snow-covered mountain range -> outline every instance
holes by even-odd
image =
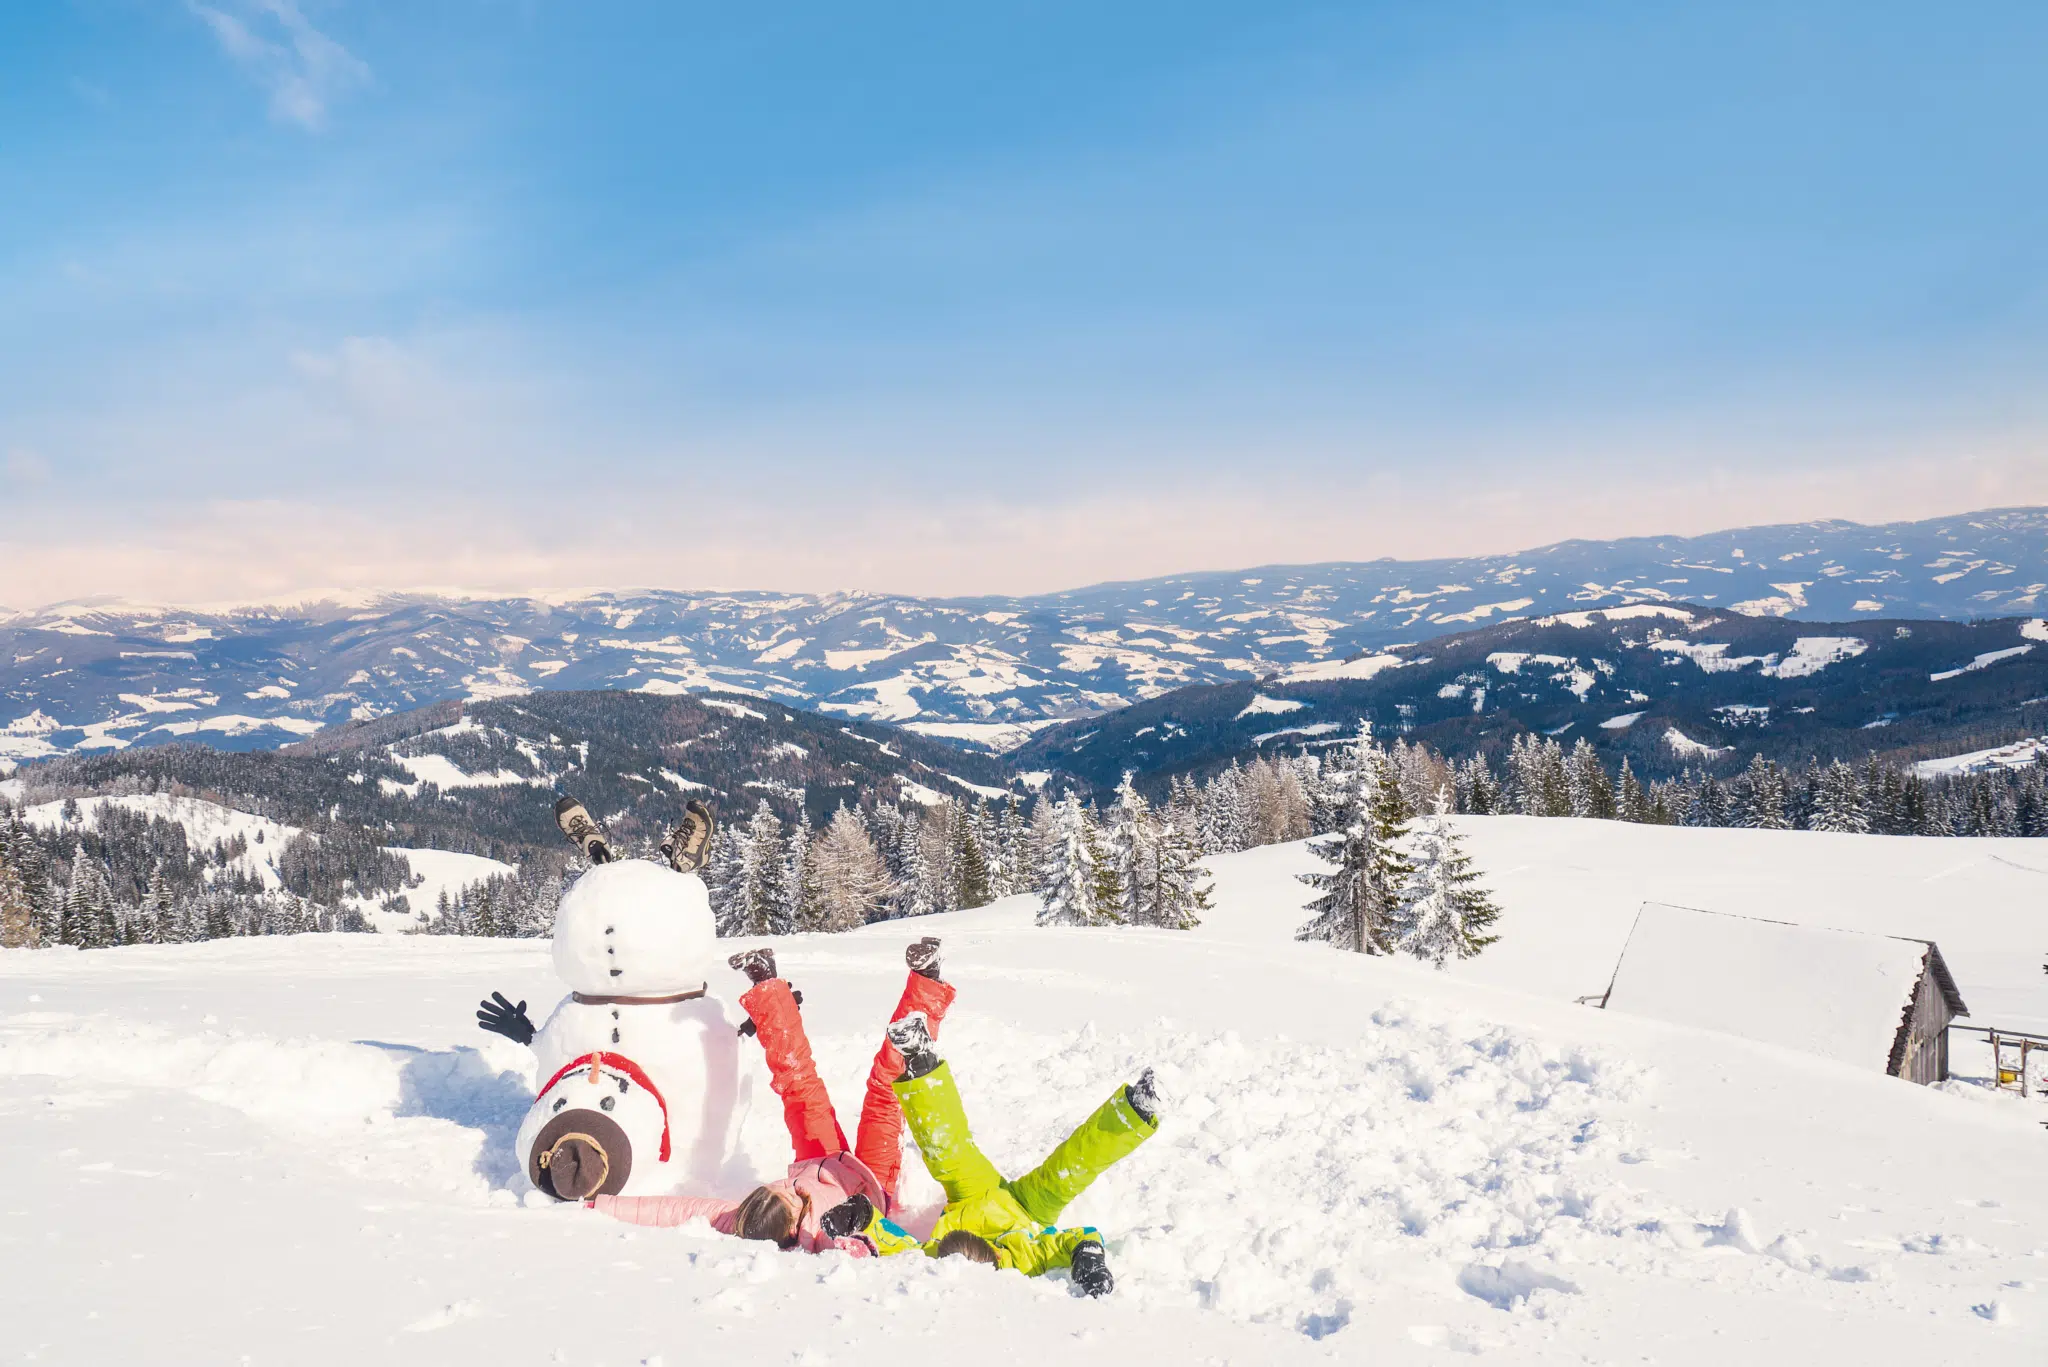
[[[2032,507],[1873,527],[1833,520],[1681,537],[1567,542],[1515,554],[1443,560],[1336,563],[1189,574],[1026,597],[940,599],[864,594],[609,592],[578,596],[478,598],[415,594],[206,610],[83,602],[0,615],[0,761],[194,738],[225,748],[271,748],[336,724],[443,701],[566,688],[744,692],[989,749],[1010,749],[1056,721],[1102,713],[1182,687],[1270,676],[1338,677],[1346,658],[1514,618],[1636,602],[1685,601],[1748,614],[1816,621],[2037,614],[2048,585],[2048,510]]]

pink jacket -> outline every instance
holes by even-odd
[[[886,1197],[872,1172],[849,1152],[792,1162],[786,1178],[765,1185],[790,1197],[799,1205],[798,1247],[813,1253],[836,1248],[857,1256],[870,1256],[871,1248],[860,1238],[827,1238],[819,1227],[822,1214],[856,1194],[865,1194],[878,1211],[889,1208]],[[686,1196],[597,1197],[590,1203],[597,1209],[626,1222],[647,1226],[672,1227],[703,1217],[720,1233],[735,1234],[738,1201]]]

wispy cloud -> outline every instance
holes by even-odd
[[[368,65],[307,20],[293,0],[242,0],[237,13],[189,0],[191,10],[209,26],[224,51],[269,91],[271,116],[315,131],[325,126],[330,104],[348,90],[368,83],[372,77]]]

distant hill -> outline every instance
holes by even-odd
[[[267,752],[228,752],[187,744],[54,759],[25,771],[32,799],[45,801],[70,794],[179,790],[298,827],[337,820],[382,831],[389,845],[461,851],[521,864],[534,852],[564,850],[551,807],[558,791],[578,795],[620,842],[650,847],[677,821],[688,798],[701,795],[729,822],[745,818],[764,798],[786,820],[802,809],[814,824],[826,820],[839,802],[1025,794],[1003,761],[874,725],[734,696],[675,697],[584,690],[434,707],[324,734],[309,742]]]
[[[2048,509],[2009,509],[1878,527],[1830,521],[1673,537],[1568,542],[1514,554],[1425,561],[1349,562],[1196,573],[1026,597],[945,599],[849,594],[647,592],[482,600],[416,595],[368,595],[356,601],[204,611],[98,603],[0,615],[0,762],[192,740],[227,749],[272,749],[352,718],[376,718],[440,702],[563,690],[742,693],[857,720],[895,723],[961,745],[1007,750],[1054,723],[1113,711],[1187,686],[1240,681],[1521,618],[1637,602],[1691,602],[1719,611],[1795,622],[1948,619],[2039,613],[2048,584]]]
[[[1640,775],[1669,775],[1688,767],[1730,771],[1759,753],[1787,764],[1880,752],[1903,762],[1961,753],[2048,733],[2048,623],[2037,617],[1966,622],[1880,620],[1821,624],[1749,616],[1694,604],[1658,604],[1546,615],[1239,683],[1186,688],[1101,717],[1044,731],[1009,757],[1020,767],[1067,771],[1101,790],[1129,769],[1156,783],[1172,772],[1208,773],[1251,755],[1334,743],[1365,718],[1384,736],[1406,735],[1456,758],[1478,751],[1497,752],[1523,731],[1591,741],[1612,769],[1624,755]]]

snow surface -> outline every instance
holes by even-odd
[[[1729,1033],[1884,1072],[1904,1014],[1912,1003],[1928,948],[1919,941],[1649,903],[1642,907],[1619,961],[1605,1005],[1606,1009]]]
[[[1022,1168],[1142,1064],[1157,1066],[1167,1105],[1160,1135],[1086,1192],[1069,1217],[1103,1229],[1120,1285],[1107,1302],[963,1263],[786,1255],[695,1229],[636,1230],[575,1207],[526,1207],[509,1140],[533,1086],[528,1052],[473,1028],[473,1003],[489,989],[544,1003],[561,991],[541,943],[325,935],[99,951],[0,951],[0,1092],[14,1179],[0,1198],[0,1315],[13,1356],[72,1362],[890,1363],[919,1358],[1070,1364],[1539,1362],[2034,1364],[2048,1354],[2048,1190],[2032,1179],[2048,1109],[1960,1084],[1929,1090],[1811,1056],[1569,1001],[1603,986],[1642,897],[1673,889],[1693,904],[1876,922],[1939,939],[1979,1016],[1987,977],[2011,973],[2039,1009],[2038,964],[2009,950],[2038,909],[2043,876],[2010,863],[2031,843],[1668,829],[1524,817],[1459,820],[1505,907],[1500,945],[1444,972],[1292,942],[1313,859],[1299,843],[1215,859],[1216,908],[1194,933],[1033,928],[1031,900],[776,945],[845,1116],[900,978],[903,942],[938,933],[961,998],[942,1035],[984,1147],[1007,1172]],[[748,1112],[729,1192],[781,1171],[789,1156],[775,1107]],[[936,1190],[911,1157],[906,1202],[927,1216]]]
[[[1863,654],[1868,648],[1867,642],[1857,637],[1800,637],[1795,640],[1792,651],[1776,664],[1767,664],[1759,671],[1765,675],[1782,679],[1808,676],[1819,672],[1831,664]]]
[[[1729,753],[1732,747],[1715,747],[1692,739],[1674,726],[1668,727],[1663,738],[1666,745],[1675,753],[1686,756],[1711,756]]]
[[[1275,699],[1259,692],[1234,718],[1240,720],[1247,716],[1270,714],[1284,714],[1307,708],[1310,704],[1302,700],[1286,699]]]
[[[445,755],[396,756],[396,762],[412,774],[416,782],[428,783],[443,789],[531,784],[546,786],[553,782],[548,776],[532,777],[520,775],[507,770],[473,774],[464,772]]]
[[[1387,669],[1400,667],[1409,662],[1393,654],[1376,654],[1349,660],[1330,660],[1300,663],[1289,667],[1281,676],[1284,681],[1293,682],[1353,679],[1370,679]]]
[[[2029,653],[2034,647],[2030,644],[1977,654],[1971,662],[1958,668],[1930,674],[1930,681],[1944,681],[1986,668],[2003,660]]]
[[[2048,737],[2034,737],[2002,746],[1917,762],[1911,766],[1911,771],[1919,777],[1930,778],[1982,771],[1997,767],[2018,768],[2032,764],[2048,753]]]

